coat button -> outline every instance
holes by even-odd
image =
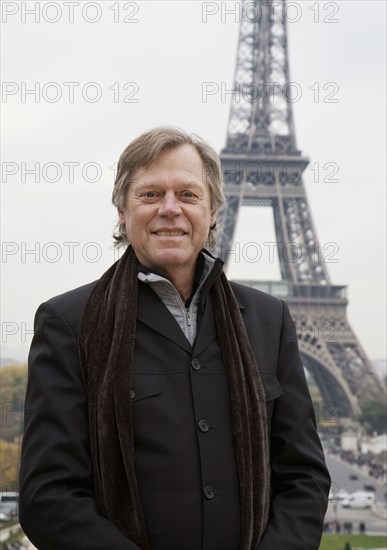
[[[132,400],[134,398],[136,394],[134,390],[132,388],[130,391],[130,396]]]
[[[200,370],[201,366],[200,361],[197,359],[193,359],[191,363],[192,368],[196,371]]]
[[[208,431],[210,427],[207,421],[203,419],[201,420],[200,420],[198,424],[200,431],[204,433]]]
[[[207,499],[211,499],[214,498],[215,494],[215,491],[213,487],[209,485],[208,485],[204,487],[204,494]]]

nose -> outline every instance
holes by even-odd
[[[160,204],[158,212],[159,215],[165,217],[173,217],[177,216],[181,213],[181,209],[178,203],[178,200],[175,195],[173,191],[166,193],[163,198]]]

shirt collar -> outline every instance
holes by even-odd
[[[203,250],[199,253],[195,271],[193,288],[190,296],[185,302],[185,307],[188,308],[204,277],[206,277],[212,269],[216,261],[223,263],[220,259],[217,259],[210,253],[205,249],[201,249]],[[138,273],[143,273],[146,275],[152,274],[162,278],[166,279],[166,277],[156,270],[139,263],[138,266]]]

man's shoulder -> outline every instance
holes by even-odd
[[[230,281],[230,284],[233,290],[235,296],[242,310],[244,309],[248,311],[252,310],[256,311],[265,316],[276,317],[282,317],[283,313],[283,302],[279,299],[262,291],[243,284]]]
[[[44,303],[44,306],[54,314],[62,316],[65,319],[70,323],[79,322],[89,297],[98,281],[97,280],[55,296],[51,298]]]

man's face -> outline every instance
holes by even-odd
[[[181,269],[186,273],[194,270],[198,254],[207,240],[209,229],[215,220],[215,213],[211,211],[209,186],[205,180],[206,174],[202,161],[195,148],[188,144],[169,150],[147,168],[140,168],[134,175],[128,187],[126,205],[119,213],[121,224],[125,224],[127,236],[135,251],[139,261],[144,265],[167,274]]]

